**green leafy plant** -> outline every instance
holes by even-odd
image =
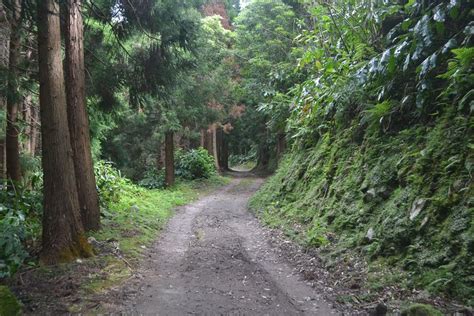
[[[146,172],[144,178],[140,180],[138,184],[143,187],[150,189],[161,189],[166,187],[164,170],[161,170],[151,169]]]
[[[12,276],[17,270],[28,256],[24,242],[27,240],[34,241],[39,234],[40,230],[42,203],[42,194],[40,192],[17,186],[14,191],[10,191],[3,189],[0,192],[0,278]]]
[[[102,207],[106,208],[113,202],[117,202],[120,196],[123,187],[130,181],[121,175],[120,171],[114,168],[111,162],[100,161],[95,164],[94,168],[96,180],[97,187],[99,194],[100,203]]]
[[[208,154],[207,150],[200,148],[198,149],[194,149],[187,151],[178,150],[176,154],[175,172],[178,177],[188,180],[203,179],[209,178],[216,173],[214,162],[214,158]]]

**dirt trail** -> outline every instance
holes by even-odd
[[[256,218],[248,212],[246,206],[249,198],[263,181],[257,178],[234,178],[231,184],[195,202],[180,209],[171,220],[150,252],[149,256],[139,272],[140,278],[134,282],[137,291],[131,290],[131,285],[125,290],[129,292],[121,297],[129,299],[114,307],[114,312],[124,312],[128,314],[163,315],[184,315],[188,314],[211,315],[221,314],[258,315],[329,315],[335,313],[323,299],[295,273],[293,268],[277,255],[268,244],[263,229]]]

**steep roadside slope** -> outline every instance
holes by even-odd
[[[307,68],[310,78],[293,89],[289,117],[285,123],[290,149],[282,160],[276,173],[251,200],[251,207],[270,225],[284,228],[285,232],[305,245],[318,248],[329,268],[336,269],[338,262],[366,261],[368,287],[363,300],[371,301],[374,292],[386,290],[390,284],[406,291],[402,294],[386,296],[403,300],[420,290],[420,298],[432,298],[435,293],[473,307],[474,302],[474,190],[472,185],[474,170],[474,52],[473,41],[474,29],[472,4],[466,1],[431,1],[413,0],[396,2],[403,5],[382,6],[381,43],[373,42],[369,50],[351,29],[344,40],[353,41],[356,53],[347,57],[335,43],[330,54],[314,47],[300,63],[306,62],[317,69]],[[351,19],[363,26],[363,2],[358,2],[362,10],[351,13]],[[315,6],[313,11],[324,12],[326,8]],[[321,35],[315,31],[309,42]],[[378,11],[365,8],[370,16]],[[355,275],[363,271],[352,271]]]
[[[399,283],[408,288],[421,287],[431,292],[441,292],[472,306],[474,294],[474,248],[472,167],[474,160],[473,143],[473,117],[457,115],[455,110],[448,108],[429,125],[423,124],[415,125],[390,134],[367,130],[357,139],[362,131],[357,119],[348,128],[327,132],[313,148],[295,150],[284,158],[277,172],[252,199],[251,206],[269,224],[280,227],[307,245],[321,248],[329,260],[342,260],[351,253],[356,253],[370,259],[373,267],[380,263],[396,268],[391,274],[374,281],[382,284]]]

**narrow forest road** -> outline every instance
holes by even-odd
[[[258,188],[264,180],[257,178],[233,178],[230,184],[180,209],[171,220],[149,253],[149,258],[144,262],[135,285],[138,290],[121,304],[117,311],[134,314],[157,315],[185,315],[189,314],[208,315],[224,314],[255,315],[329,315],[335,313],[321,297],[294,272],[293,268],[277,255],[268,244],[263,229],[257,219],[249,213],[246,206],[249,198]]]

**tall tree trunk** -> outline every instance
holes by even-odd
[[[205,132],[205,142],[204,140],[205,145],[204,147],[208,152],[208,154],[212,156],[214,155],[213,148],[213,139],[212,124]]]
[[[94,174],[90,140],[89,123],[86,108],[84,55],[83,38],[83,21],[81,12],[82,0],[67,0],[66,25],[65,31],[66,37],[65,45],[66,49],[66,78],[67,110],[69,126],[78,194],[81,212],[82,223],[86,231],[97,230],[100,228],[100,211],[98,194],[96,188],[96,182]]]
[[[0,2],[0,68],[2,72],[6,72],[8,68],[9,60],[9,53],[10,31],[10,25],[8,21],[6,12],[1,1]],[[6,133],[4,129],[0,133],[0,179],[4,179],[6,175],[6,160],[5,139]],[[0,96],[0,110],[5,110],[6,106],[6,95],[2,93]]]
[[[200,132],[200,147],[205,148],[206,148],[206,131],[205,129],[201,129]]]
[[[218,163],[219,167],[219,170],[224,171],[228,170],[228,166],[226,156],[227,154],[225,146],[225,136],[224,129],[221,127],[216,127],[216,141],[217,151],[216,149]]]
[[[21,28],[21,0],[13,0],[11,3],[11,24],[10,45],[9,64],[8,81],[7,104],[7,115],[6,140],[6,154],[7,178],[13,182],[17,182],[21,180],[19,137],[19,129],[17,125],[19,104],[20,100],[19,89],[19,75],[18,68],[20,60],[20,50],[21,40],[20,36]]]
[[[70,137],[68,125],[65,87],[61,51],[59,4],[54,0],[43,0],[38,3],[38,32],[39,54],[40,95],[42,144],[43,154],[42,161],[44,176],[44,202],[43,227],[41,261],[47,264],[53,264],[72,260],[77,257],[91,255],[91,249],[85,237],[83,228],[80,218],[80,211],[75,178],[72,149],[70,143]]]
[[[223,135],[222,145],[221,158],[221,168],[225,171],[226,171],[230,170],[229,165],[229,146],[227,137],[225,133]]]
[[[219,161],[217,139],[216,124],[213,124],[211,128],[212,134],[212,149],[213,147],[212,155],[214,158],[216,170],[220,170]]]
[[[36,107],[32,105],[31,104],[30,111],[30,116],[29,120],[30,130],[28,146],[28,151],[33,157],[36,156],[36,149],[38,141],[38,111]]]
[[[165,134],[165,181],[167,186],[173,186],[175,181],[174,158],[174,145],[173,132],[170,131]]]

